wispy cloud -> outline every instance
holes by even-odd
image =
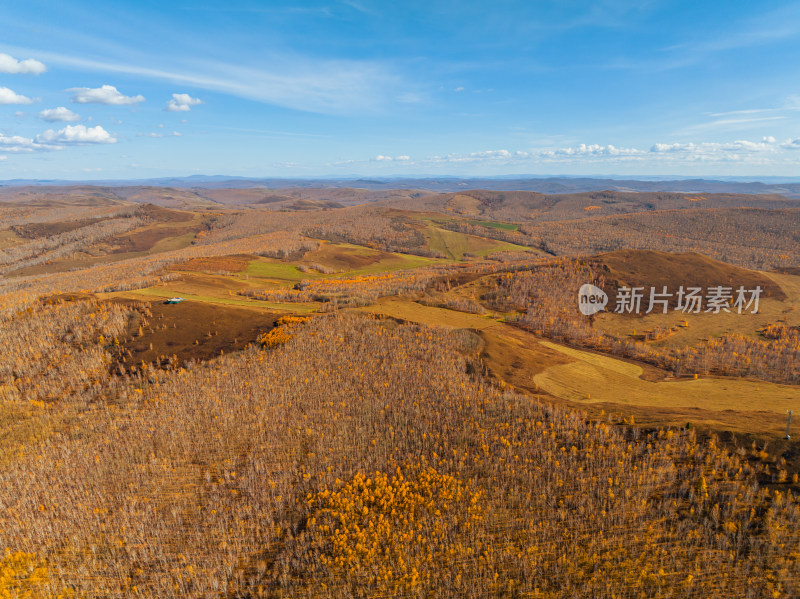
[[[330,135],[318,133],[312,133],[297,131],[288,131],[265,129],[259,129],[250,127],[212,126],[210,128],[223,131],[229,131],[258,136],[281,138],[318,139],[329,139]]]
[[[716,118],[725,117],[743,115],[761,114],[773,112],[779,109],[775,108],[765,108],[761,109],[754,109],[736,110],[716,113],[712,113],[709,115]]]
[[[774,43],[800,36],[800,7],[796,3],[775,10],[763,13],[760,17],[755,19],[751,18],[739,24],[738,28],[721,31],[700,41],[681,44],[669,48],[665,50],[678,50],[687,52],[704,54],[745,48]]]
[[[748,118],[720,118],[686,127],[676,133],[680,135],[688,135],[698,132],[717,129],[730,130],[735,130],[750,129],[760,124],[788,119],[789,117],[785,115],[775,115],[773,116],[755,116]]]
[[[752,18],[709,32],[704,30],[700,39],[686,41],[661,48],[652,54],[639,57],[616,58],[604,64],[603,68],[614,70],[628,70],[654,72],[666,71],[690,67],[708,62],[713,54],[777,43],[800,36],[800,5],[796,4],[764,13],[757,19]]]
[[[360,13],[373,16],[377,14],[375,11],[365,6],[361,3],[350,0],[342,0],[342,4],[343,4]]]
[[[153,132],[145,133],[138,133],[137,136],[140,137],[159,138],[163,138],[168,136],[175,137],[182,137],[182,133],[174,131],[168,135],[164,133]]]
[[[359,114],[365,111],[377,112],[396,102],[418,102],[421,96],[387,64],[368,60],[324,60],[308,58],[292,54],[277,54],[263,62],[272,66],[267,68],[225,62],[211,59],[206,61],[198,60],[172,68],[155,68],[120,62],[112,62],[52,53],[40,52],[51,64],[77,68],[88,71],[134,75],[147,79],[164,80],[303,111],[330,114]],[[140,95],[136,101],[143,101]]]

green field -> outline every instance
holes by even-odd
[[[528,247],[443,229],[430,224],[424,232],[428,241],[428,246],[431,251],[438,252],[454,260],[461,260],[465,254],[470,254],[475,256],[484,257],[492,253],[506,251],[534,251]]]
[[[509,231],[516,231],[520,229],[520,225],[516,224],[497,221],[491,221],[471,219],[466,219],[465,222],[473,225],[504,230]]]
[[[154,298],[165,299],[177,296],[186,300],[190,300],[213,304],[237,306],[245,306],[249,308],[257,308],[271,311],[302,312],[314,312],[318,307],[319,303],[296,303],[268,302],[236,296],[217,296],[198,294],[185,291],[186,286],[176,282],[176,284],[141,289],[123,292],[114,292],[103,294],[96,294],[100,297],[115,297],[139,299],[150,299]]]
[[[289,263],[269,258],[259,258],[252,261],[244,272],[247,276],[268,279],[272,279],[289,282],[297,282],[304,279],[340,278],[424,267],[448,262],[445,260],[399,253],[390,253],[350,244],[333,244],[325,243],[320,251],[310,252],[295,263]],[[303,273],[298,267],[301,263],[309,266],[320,264],[338,271],[331,274],[324,274],[312,269]]]

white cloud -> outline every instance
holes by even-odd
[[[113,143],[118,141],[113,137],[99,125],[94,127],[88,128],[83,125],[68,126],[58,131],[48,130],[37,136],[36,141],[40,143],[59,144],[90,144]]]
[[[378,155],[372,160],[380,162],[407,162],[411,161],[411,157],[407,155],[399,155],[395,157],[390,156],[386,155]],[[354,162],[360,162],[358,161],[351,161]]]
[[[165,110],[172,112],[185,112],[190,110],[192,106],[196,106],[203,103],[200,99],[191,97],[189,94],[182,93],[180,94],[174,93],[171,100],[168,101]]]
[[[775,153],[775,138],[767,135],[759,142],[744,140],[720,143],[716,142],[704,142],[697,144],[691,142],[670,144],[656,143],[649,149],[652,154],[680,154],[686,159],[698,160],[709,159],[720,159],[727,160],[743,154]]]
[[[609,157],[634,156],[644,154],[644,151],[632,148],[617,147],[611,144],[604,146],[596,144],[581,144],[575,147],[562,148],[555,150],[542,152],[540,156],[547,157],[553,157],[562,156],[569,157],[573,156],[578,157]]]
[[[417,163],[431,166],[452,165],[498,167],[528,168],[537,164],[570,164],[575,165],[636,163],[650,166],[668,164],[679,168],[688,164],[743,163],[764,165],[795,164],[786,150],[800,149],[800,138],[779,143],[773,136],[763,136],[760,141],[738,140],[727,142],[701,142],[655,143],[648,149],[595,144],[581,144],[570,146],[511,151],[505,150],[487,150],[468,153],[454,153],[441,156],[431,156]]]
[[[7,160],[7,156],[3,155],[0,155],[0,161],[4,161]]]
[[[56,108],[44,110],[38,113],[39,118],[48,122],[71,122],[80,121],[81,116],[64,107],[58,107]]]
[[[657,153],[671,153],[686,152],[694,150],[697,147],[692,143],[675,143],[671,144],[657,143],[650,147],[650,152]]]
[[[514,154],[507,150],[501,149],[499,150],[486,150],[464,154],[452,153],[445,156],[435,156],[428,159],[427,162],[456,164],[463,163],[482,163],[507,164],[514,161]]]
[[[47,70],[46,66],[38,60],[32,59],[18,60],[8,54],[0,53],[0,73],[15,74],[32,74],[37,75],[42,73]]]
[[[490,150],[478,152],[474,152],[470,154],[470,157],[481,158],[485,157],[488,158],[507,158],[511,157],[511,153],[508,150],[502,149],[500,150]]]
[[[71,99],[72,102],[79,103],[95,103],[107,105],[130,105],[145,101],[145,97],[141,95],[131,96],[126,96],[119,92],[116,87],[109,85],[103,85],[99,88],[92,88],[80,87],[67,89],[68,92],[75,92],[75,94]]]
[[[465,88],[463,86],[459,86],[454,89],[455,92],[460,92],[464,91]]]
[[[37,151],[59,149],[56,145],[40,143],[32,139],[20,136],[5,136],[0,133],[0,148],[2,151],[16,153],[27,153]]]
[[[0,105],[19,104],[31,104],[33,101],[29,98],[23,95],[18,94],[12,90],[6,87],[0,87]]]

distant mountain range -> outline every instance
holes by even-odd
[[[535,177],[523,176],[472,178],[444,177],[348,178],[315,178],[301,179],[279,178],[248,178],[219,175],[214,176],[194,175],[195,176],[132,180],[73,181],[63,180],[10,180],[0,182],[0,187],[37,186],[74,186],[83,185],[120,187],[127,186],[146,186],[213,189],[244,189],[261,188],[276,189],[299,188],[358,188],[372,190],[411,189],[444,193],[475,189],[494,191],[531,191],[548,194],[576,193],[603,190],[626,192],[655,192],[775,194],[800,200],[800,177],[779,178],[763,177],[759,180],[731,177],[715,179],[690,179],[645,177],[637,179],[580,177]]]

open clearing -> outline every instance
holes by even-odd
[[[551,397],[594,414],[602,410],[624,414],[636,414],[637,421],[651,425],[683,425],[688,421],[713,428],[750,433],[765,433],[776,436],[783,432],[786,410],[800,407],[800,387],[752,380],[721,377],[704,377],[697,379],[670,379],[667,372],[648,365],[573,348],[545,340],[527,332],[489,317],[421,305],[413,301],[391,298],[360,310],[429,325],[477,330],[485,342],[483,361],[495,377],[521,390]]]
[[[428,249],[442,254],[453,260],[461,260],[466,255],[484,257],[493,253],[505,251],[515,251],[532,252],[536,251],[529,247],[453,231],[438,227],[432,219],[421,219],[426,226],[422,231],[426,238]]]
[[[318,249],[305,254],[299,263],[309,266],[320,265],[327,267],[336,271],[340,274],[347,275],[373,274],[381,272],[422,267],[446,262],[445,260],[407,254],[387,252],[367,247],[344,243],[334,243],[323,241]]]
[[[675,331],[663,339],[651,343],[655,346],[678,347],[696,344],[702,340],[728,333],[757,337],[758,331],[768,324],[784,323],[788,326],[800,326],[800,276],[770,272],[762,274],[780,287],[782,298],[768,297],[760,299],[758,314],[746,312],[740,314],[733,312],[686,314],[671,309],[666,313],[653,313],[636,317],[608,312],[602,312],[595,317],[595,328],[611,334],[623,336],[635,336],[654,329],[658,325],[667,328],[677,327]],[[679,327],[685,321],[689,326]]]
[[[190,360],[206,360],[217,356],[221,353],[239,350],[256,341],[258,335],[271,329],[278,315],[273,313],[233,306],[211,305],[204,302],[188,300],[179,304],[170,305],[155,301],[148,306],[149,315],[140,315],[130,323],[126,337],[120,340],[117,364],[128,368],[146,363],[166,364],[169,357],[176,356],[178,365]]]
[[[320,249],[306,253],[302,258],[295,261],[286,261],[270,258],[257,258],[251,261],[242,273],[250,277],[294,283],[304,279],[321,279],[372,274],[423,267],[448,262],[444,260],[399,253],[393,253],[347,244],[335,244],[322,241]],[[336,271],[327,274],[314,269],[315,264]],[[303,272],[298,266],[305,265],[309,270]]]
[[[736,410],[757,410],[785,414],[787,409],[796,408],[800,403],[800,387],[742,379],[718,377],[657,381],[648,381],[641,378],[642,368],[635,364],[545,341],[539,341],[545,346],[560,352],[576,360],[570,363],[552,366],[536,376],[535,381],[541,389],[555,396],[572,401],[616,403],[626,405],[643,405],[674,408],[699,408],[713,411]]]
[[[480,315],[424,305],[406,298],[389,297],[358,310],[407,321],[477,331],[483,341],[482,358],[487,369],[496,379],[533,395],[540,394],[556,402],[578,407],[597,417],[602,411],[633,415],[644,425],[684,425],[688,420],[697,426],[779,438],[785,422],[785,410],[800,407],[800,388],[752,380],[707,376],[696,380],[672,379],[666,371],[644,364],[549,342],[517,327],[503,323],[499,314]],[[278,313],[311,313],[322,305],[317,303],[300,304],[265,302],[238,295],[239,291],[262,288],[290,288],[300,280],[334,278],[414,268],[450,261],[393,253],[350,244],[321,242],[319,248],[294,261],[239,255],[190,261],[172,268],[182,278],[150,288],[108,295],[150,301],[179,296],[214,309],[243,308],[271,315]],[[686,319],[689,324],[654,344],[682,346],[729,332],[754,336],[766,323],[800,324],[800,276],[794,274],[755,273],[774,282],[777,292],[762,300],[760,314],[709,314],[685,315],[677,311],[634,318],[607,313],[597,316],[597,328],[623,334],[639,334],[658,325],[673,326]],[[449,296],[476,299],[489,288],[491,276],[451,288]],[[440,233],[439,241],[455,256],[464,251],[467,236],[429,226]],[[614,274],[623,274],[638,282],[637,266],[611,262]],[[314,264],[337,272],[326,274],[313,269]],[[717,265],[708,264],[709,277],[716,273]],[[731,269],[731,276],[742,274]]]
[[[236,295],[231,292],[230,296],[220,289],[209,291],[205,283],[197,284],[190,281],[173,281],[159,286],[122,292],[114,292],[97,294],[99,298],[108,299],[119,298],[143,301],[164,300],[176,296],[197,302],[222,306],[234,306],[245,307],[249,309],[273,312],[311,312],[320,307],[318,303],[307,303],[299,304],[293,303],[267,302]]]

